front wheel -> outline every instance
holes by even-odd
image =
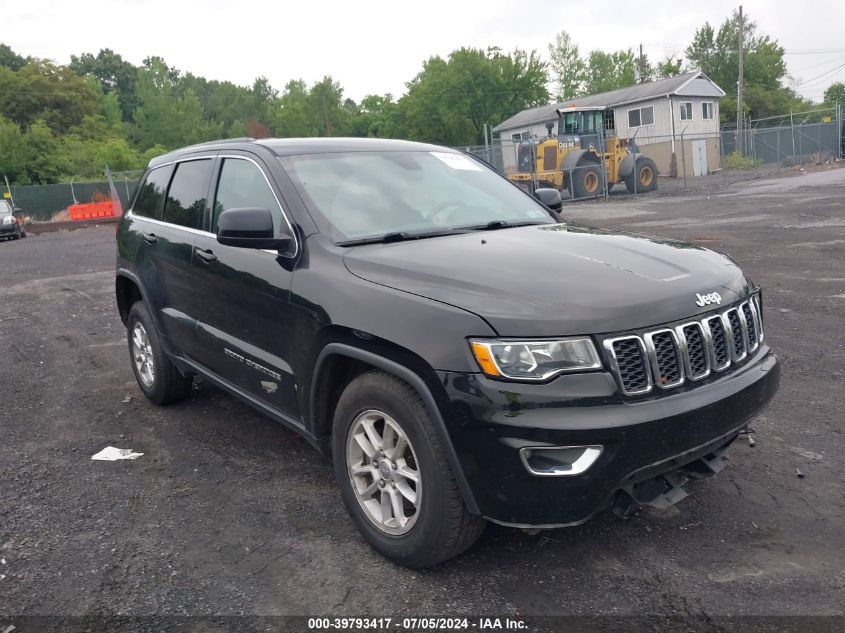
[[[597,196],[603,194],[603,180],[601,167],[598,165],[583,165],[575,168],[572,177],[572,185],[575,198],[584,198]]]
[[[434,425],[419,394],[406,383],[391,375],[380,371],[370,371],[356,378],[348,385],[338,402],[334,415],[333,452],[335,474],[345,505],[358,529],[371,547],[395,563],[412,568],[431,567],[463,552],[475,542],[484,529],[485,521],[467,510]]]

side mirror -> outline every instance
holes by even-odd
[[[273,218],[270,210],[266,208],[234,208],[223,211],[217,219],[217,241],[221,244],[235,247],[261,249],[274,249],[283,250],[289,247],[293,240],[292,236],[284,234],[276,237],[273,226]]]
[[[534,191],[534,196],[536,199],[547,207],[558,213],[562,210],[562,200],[559,190],[552,188],[539,188]]]

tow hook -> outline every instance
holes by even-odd
[[[750,427],[746,427],[739,431],[739,435],[746,435],[748,441],[749,447],[756,447],[756,442],[753,436],[753,434],[757,432],[754,428]]]

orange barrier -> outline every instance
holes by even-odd
[[[114,206],[111,200],[104,202],[92,202],[88,204],[73,204],[67,208],[69,216],[71,220],[91,220],[95,218],[109,218],[114,217]]]

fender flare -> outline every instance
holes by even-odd
[[[316,389],[323,364],[330,356],[337,355],[346,356],[364,362],[395,376],[409,384],[420,396],[433,422],[446,454],[447,459],[454,475],[465,504],[471,513],[480,515],[480,510],[465,475],[449,435],[441,413],[431,392],[420,376],[406,367],[394,361],[369,351],[343,343],[329,343],[321,351],[317,359],[312,377],[310,399],[310,412],[315,411],[316,401]]]
[[[115,291],[116,289],[117,279],[121,277],[125,278],[132,282],[137,287],[143,302],[149,306],[150,304],[147,298],[147,294],[145,289],[139,278],[132,272],[124,268],[117,268],[115,276]],[[116,296],[114,300],[118,300]]]
[[[634,153],[632,154],[627,154],[620,163],[619,172],[620,177],[626,177],[633,173],[635,166],[635,162],[643,155],[640,153]]]
[[[577,167],[581,159],[589,150],[576,150],[568,153],[564,159],[561,168],[564,172],[568,172],[568,171]]]

